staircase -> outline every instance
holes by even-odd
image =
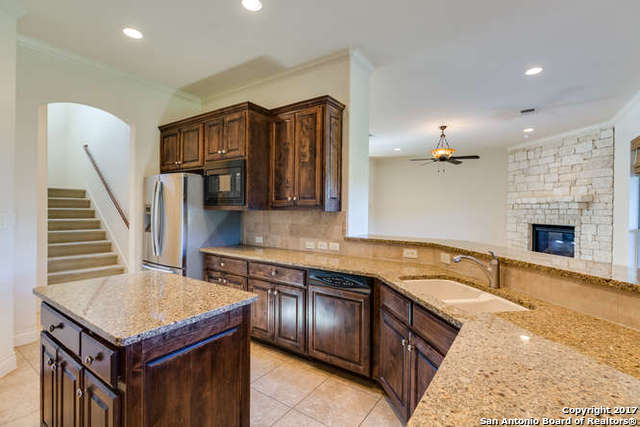
[[[66,189],[48,188],[48,284],[52,284],[113,275],[124,273],[125,268],[118,264],[118,255],[112,251],[112,243],[107,239],[105,230],[101,228],[100,220],[95,217],[95,211],[91,207],[91,201],[87,198],[85,190],[77,189]]]

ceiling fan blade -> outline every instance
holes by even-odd
[[[476,155],[470,155],[468,156],[454,156],[450,158],[452,159],[480,159],[480,156]]]
[[[462,164],[462,162],[458,160],[457,160],[454,158],[449,158],[451,159],[447,160],[448,162],[453,164],[456,165]]]
[[[410,161],[424,161],[435,160],[432,158],[419,158],[415,159],[410,159]]]

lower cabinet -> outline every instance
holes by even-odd
[[[370,296],[362,293],[332,288],[309,285],[308,290],[308,308],[309,318],[308,351],[309,355],[329,363],[369,377],[370,373],[370,337],[371,333]]]
[[[112,390],[93,375],[86,369],[72,356],[51,340],[46,334],[42,332],[41,339],[41,378],[41,425],[49,427],[59,426],[84,427],[115,427],[120,426],[120,398],[117,392]]]
[[[379,326],[379,382],[397,411],[403,419],[407,419],[409,414],[410,358],[407,349],[410,337],[410,331],[405,325],[382,308],[379,313],[380,317]]]
[[[424,340],[415,334],[411,334],[411,343],[409,348],[410,358],[410,402],[409,415],[414,411],[418,403],[428,387],[443,359],[439,353]]]
[[[272,342],[280,346],[299,352],[305,352],[305,297],[306,289],[297,287],[283,285],[249,278],[248,290],[258,295],[258,300],[252,305],[251,324],[252,336],[263,340]]]

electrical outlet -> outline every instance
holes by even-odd
[[[417,250],[415,249],[403,249],[403,257],[406,258],[414,258],[414,259],[418,257]]]
[[[305,242],[305,248],[308,249],[315,249],[315,242],[312,240],[308,240],[306,241]]]
[[[450,264],[451,262],[451,258],[450,254],[445,252],[441,252],[440,255],[440,261],[445,264]]]
[[[340,244],[336,242],[330,242],[329,245],[329,249],[332,251],[339,251],[340,249]]]
[[[317,244],[317,248],[323,250],[327,250],[328,247],[327,242],[323,241],[318,241]]]
[[[263,244],[263,236],[256,236],[255,239],[255,243],[258,244]]]

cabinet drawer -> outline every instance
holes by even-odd
[[[207,268],[228,273],[245,276],[247,275],[247,262],[242,260],[211,255],[206,256],[205,264]]]
[[[224,274],[223,279],[223,285],[227,286],[241,290],[247,290],[247,279],[244,277],[234,275],[230,274]]]
[[[118,354],[117,350],[113,350],[89,335],[85,332],[81,333],[81,359],[83,364],[97,375],[102,380],[115,387],[117,383],[118,369]]]
[[[222,273],[212,270],[206,270],[205,276],[204,280],[213,283],[220,283],[222,279]]]
[[[68,349],[78,357],[80,354],[80,335],[83,328],[65,316],[55,310],[46,304],[42,304],[41,313],[41,320],[42,328],[48,332]]]
[[[383,307],[407,325],[410,325],[411,301],[384,285],[380,285],[380,301],[381,307]]]
[[[274,265],[250,262],[249,265],[249,275],[253,277],[290,284],[295,285],[304,286],[305,272],[302,270],[282,267]]]
[[[433,346],[437,350],[443,355],[445,355],[457,335],[458,330],[421,307],[414,305],[413,314],[413,329]]]

